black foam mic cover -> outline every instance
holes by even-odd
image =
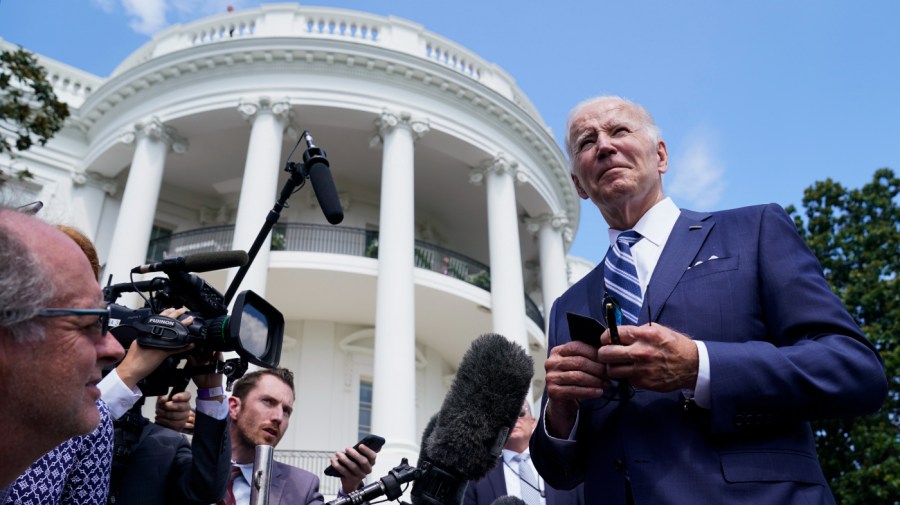
[[[503,496],[498,498],[491,503],[491,505],[527,505],[525,501],[518,497],[507,495],[509,496]]]
[[[320,160],[313,159],[311,165],[308,169],[309,177],[311,182],[318,202],[328,222],[332,224],[337,224],[342,222],[344,216],[341,204],[328,164]]]
[[[455,378],[446,395],[440,410],[429,423],[424,434],[418,467],[423,469],[423,475],[414,482],[412,494],[413,503],[456,503],[467,480],[480,480],[496,465],[509,434],[517,419],[528,391],[533,373],[533,360],[521,346],[497,334],[485,334],[474,340],[462,359]],[[451,490],[455,482],[460,487]]]

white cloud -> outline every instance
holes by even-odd
[[[91,0],[91,4],[108,14],[113,12],[115,8],[117,1],[115,0]]]
[[[132,29],[141,34],[152,35],[167,25],[165,16],[167,8],[166,0],[122,0],[122,4],[127,14],[133,18],[129,24]]]
[[[718,205],[723,194],[726,185],[724,180],[725,172],[724,165],[714,154],[714,142],[710,135],[698,132],[685,137],[684,148],[681,155],[675,160],[670,160],[670,170],[665,185],[667,194],[673,197],[680,206],[701,210],[710,210]]]

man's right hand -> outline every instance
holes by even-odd
[[[135,339],[130,345],[125,357],[116,367],[116,372],[121,380],[128,388],[133,389],[137,383],[155,370],[165,359],[171,355],[183,352],[192,348],[193,344],[174,350],[169,350],[139,346]],[[160,315],[176,319],[187,312],[186,308],[175,309],[171,308],[162,311]],[[188,326],[194,318],[190,316],[181,322]]]
[[[191,395],[187,390],[174,394],[170,399],[168,396],[161,396],[157,398],[156,407],[155,423],[178,432],[182,432],[188,429],[193,430],[193,423],[191,419],[192,412],[190,403]]]
[[[611,386],[606,370],[606,366],[598,361],[597,349],[583,342],[573,341],[553,347],[545,364],[548,403],[545,413],[546,427],[550,435],[559,438],[568,438],[569,434],[574,426],[580,400],[603,396],[604,389]]]

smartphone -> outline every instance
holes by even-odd
[[[571,339],[586,343],[596,348],[601,347],[600,336],[606,330],[601,322],[591,317],[571,312],[566,312],[567,320]]]
[[[364,445],[375,452],[379,452],[385,442],[385,438],[372,434],[368,434],[353,446],[354,450],[359,450],[360,445]],[[333,465],[329,465],[325,470],[323,474],[334,477],[341,477],[341,475]]]

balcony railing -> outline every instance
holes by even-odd
[[[378,231],[336,226],[299,223],[284,223],[275,225],[272,231],[271,250],[276,251],[291,251],[316,252],[378,258]],[[191,230],[152,240],[148,249],[148,262],[156,262],[166,258],[198,253],[230,250],[232,245],[234,225],[228,225]],[[448,249],[416,239],[414,256],[415,266],[444,274],[471,284],[487,291],[491,291],[489,266]],[[525,294],[526,315],[543,329],[543,318],[536,304]]]

